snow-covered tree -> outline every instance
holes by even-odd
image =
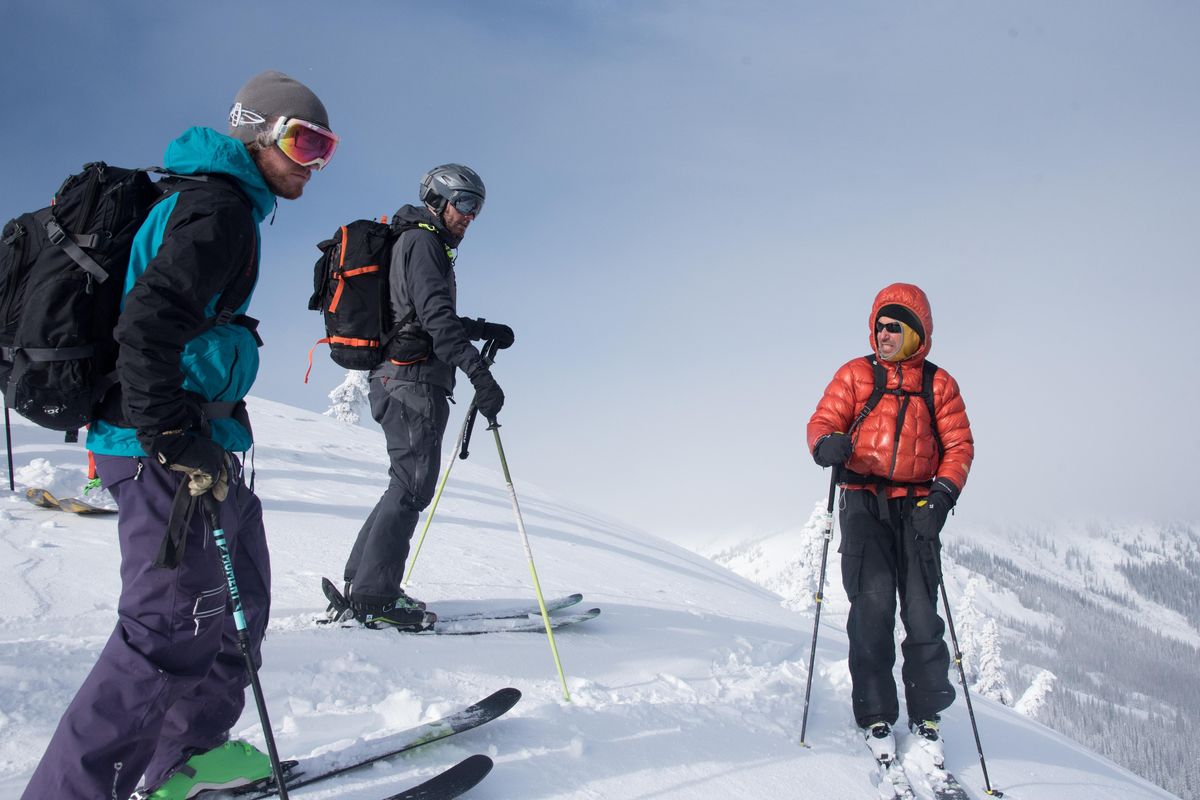
[[[815,606],[815,596],[818,590],[825,530],[827,523],[826,513],[827,501],[822,500],[817,502],[811,515],[800,533],[797,554],[794,565],[768,587],[785,598],[784,606],[795,610],[805,610]],[[829,568],[827,563],[826,586],[829,582]]]
[[[1057,678],[1050,670],[1043,669],[1035,677],[1020,699],[1016,703],[1014,707],[1017,712],[1029,717],[1037,719],[1039,713],[1046,704],[1048,695],[1052,691]]]
[[[978,680],[981,654],[980,639],[982,624],[982,616],[976,605],[976,596],[978,577],[973,575],[967,583],[954,615],[955,632],[963,659],[963,667],[969,684]]]
[[[974,691],[981,695],[997,701],[1005,705],[1013,705],[1013,695],[1003,668],[1003,663],[1000,652],[999,629],[994,619],[988,619],[984,625],[979,638],[979,646],[978,679],[974,686]]]
[[[331,404],[325,415],[333,417],[348,424],[357,424],[360,418],[362,410],[368,407],[368,398],[369,390],[368,371],[348,370],[344,382],[329,393]]]

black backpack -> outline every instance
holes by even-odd
[[[389,357],[402,364],[425,360],[432,351],[432,339],[414,323],[416,316],[414,309],[399,321],[393,319],[389,290],[389,272],[393,245],[404,231],[420,227],[436,232],[431,226],[408,222],[397,225],[369,219],[360,219],[340,227],[333,236],[316,245],[322,254],[314,265],[314,292],[309,301],[309,309],[323,313],[326,334],[317,344],[329,343],[331,360],[347,369],[370,370]]]
[[[0,237],[0,386],[5,396],[5,412],[10,408],[44,428],[68,432],[68,441],[95,417],[98,406],[116,382],[115,366],[117,346],[112,336],[119,312],[133,239],[154,204],[170,194],[198,186],[220,186],[250,202],[230,184],[204,176],[175,175],[159,168],[125,169],[94,161],[64,181],[48,207],[21,215],[6,224]],[[197,335],[213,325],[233,321],[232,310],[244,302],[250,286],[230,287],[219,300],[218,317],[207,321]],[[167,174],[169,180],[153,183],[149,173]]]

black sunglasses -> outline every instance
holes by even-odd
[[[876,322],[874,327],[876,334],[883,332],[885,330],[893,334],[898,334],[902,332],[902,323],[898,322],[890,322],[888,323]]]

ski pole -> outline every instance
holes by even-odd
[[[544,598],[536,570],[530,545],[499,433],[500,424],[492,418],[489,428],[493,433],[504,477],[513,508],[518,529],[520,533],[537,597],[539,607],[562,688],[564,699],[570,702],[571,700]]]
[[[248,629],[241,602],[228,545],[220,519],[220,504],[209,491],[202,495],[201,500],[209,521],[215,543],[222,560],[230,595],[239,644],[250,679],[257,708],[268,751],[269,758],[276,785],[276,791],[282,800],[288,800],[287,790],[258,674],[252,658]]]
[[[402,588],[406,588],[411,580],[412,574],[418,557],[424,542],[441,497],[456,459],[452,455],[448,462],[444,473],[434,497],[428,513],[420,536],[409,563],[407,572],[402,583]],[[473,420],[472,414],[476,408],[473,399],[458,438],[460,442],[467,434],[470,424]]]
[[[929,545],[934,552],[933,560],[936,565],[939,583],[947,624],[954,650],[954,660],[957,666],[972,727],[985,783],[985,793],[992,797],[1004,797],[1003,792],[991,786],[979,732],[970,697],[963,661],[952,618],[941,567],[940,555],[936,551],[931,541]]]
[[[402,582],[402,588],[407,588],[412,576],[415,565],[452,469],[455,459],[451,455],[430,507],[426,520],[409,564],[407,572]],[[469,456],[468,447],[477,414],[477,407],[473,396],[457,440],[460,444],[458,457],[465,460]],[[496,347],[494,340],[487,340],[481,352],[486,364],[490,365],[494,362]]]
[[[7,453],[8,472],[10,487],[10,491],[15,491],[15,483],[12,450],[12,444],[9,409],[6,404],[4,412]]]
[[[469,455],[469,446],[474,426],[478,413],[478,408],[473,397],[467,413],[465,428],[460,438],[459,458],[466,460]],[[481,354],[485,363],[490,367],[495,361],[496,354],[499,348],[495,340],[488,340],[483,347]]]
[[[800,740],[802,746],[809,747],[805,739],[815,658],[819,621],[824,598],[823,593],[825,582],[827,557],[834,525],[833,514],[839,469],[835,464],[831,474],[824,530],[820,574],[818,585],[814,598],[816,603],[810,653],[806,683],[805,699]]]

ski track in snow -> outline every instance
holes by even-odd
[[[573,702],[565,703],[544,635],[416,636],[312,624],[325,606],[319,584],[322,575],[337,579],[353,537],[387,480],[382,435],[280,404],[251,401],[259,447],[254,460],[272,548],[273,606],[261,677],[282,757],[312,759],[312,769],[344,763],[385,744],[388,736],[442,715],[510,684],[525,694],[509,714],[476,730],[297,793],[304,799],[373,800],[424,779],[475,751],[496,759],[495,771],[466,797],[477,799],[725,800],[774,796],[853,798],[872,796],[873,764],[850,717],[846,643],[836,599],[823,612],[805,749],[799,743],[812,621],[811,608],[786,609],[780,597],[699,556],[594,512],[576,509],[519,482],[520,464],[510,463],[544,595],[582,591],[585,608],[602,607],[601,617],[557,632],[556,639]],[[84,518],[32,507],[22,497],[0,497],[0,797],[18,797],[67,703],[109,635],[116,618],[117,560],[114,518]],[[469,461],[456,463],[414,571],[411,593],[448,612],[528,603],[534,597],[527,563],[493,451],[477,438]],[[975,700],[993,784],[1020,800],[1124,800],[1171,796],[1010,709]],[[66,484],[83,481],[83,448],[54,443],[55,435],[14,419],[15,462],[21,466],[43,457],[53,469],[18,473],[18,481],[47,474]],[[962,700],[946,714],[947,764],[975,797],[983,797],[982,777]],[[233,734],[263,745],[252,699]],[[921,774],[912,775],[919,797],[931,797]],[[901,733],[902,753],[914,744]]]

